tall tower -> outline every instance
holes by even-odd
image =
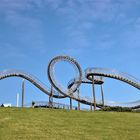
[[[24,78],[22,81],[22,109],[24,106]]]

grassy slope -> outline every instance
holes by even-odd
[[[115,140],[140,140],[140,113],[128,113],[106,112],[93,112],[77,111],[61,110],[39,109],[24,109],[18,108],[20,109],[12,108],[0,108],[0,140],[5,140],[28,139],[28,140],[32,139],[34,140],[45,139],[54,140],[52,139],[65,140],[70,139],[74,140],[78,140],[84,139],[89,140],[93,139],[94,140],[110,140],[108,139]]]

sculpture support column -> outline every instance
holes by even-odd
[[[78,99],[80,99],[79,94],[80,94],[79,89],[78,87],[77,91],[78,95]],[[78,100],[78,110],[80,110],[80,102]]]
[[[96,103],[95,90],[94,77],[92,74],[92,83],[93,95],[94,108],[94,112],[96,109]]]
[[[70,97],[70,110],[72,110],[72,99]]]
[[[103,86],[101,84],[101,89],[102,101],[102,105],[104,109],[104,97]]]
[[[90,111],[92,111],[92,103],[90,106]],[[92,101],[91,100],[91,102],[92,102]]]
[[[51,92],[49,96],[49,107],[52,108],[53,108],[53,87],[51,85]]]

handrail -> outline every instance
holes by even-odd
[[[16,70],[12,69],[13,70],[6,70],[0,71],[0,80],[10,77],[20,77],[25,79],[32,83],[34,85],[42,91],[48,95],[52,94],[51,93],[51,89],[37,78],[34,76],[28,73],[26,73],[20,70]],[[53,94],[52,96],[56,98],[63,98],[66,96],[61,95],[61,94],[54,90],[53,89]]]
[[[140,80],[136,79],[135,77],[130,75],[126,73],[120,72],[116,70],[112,69],[102,68],[98,68],[92,67],[94,68],[87,68],[85,71],[85,75],[89,80],[89,77],[93,75],[97,76],[101,76],[117,79],[127,83],[136,88],[140,90]]]

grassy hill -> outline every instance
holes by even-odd
[[[0,108],[0,140],[21,140],[25,139],[30,140],[80,140],[134,140],[140,140],[140,113],[127,113],[121,112],[123,113],[113,112],[98,112],[100,111],[94,112],[78,111],[47,109],[43,109],[37,108],[39,109],[25,108],[24,109],[18,108]]]

